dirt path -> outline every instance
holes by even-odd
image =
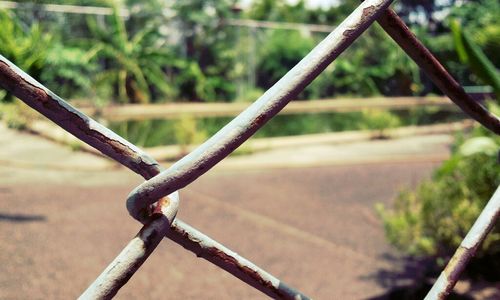
[[[179,217],[241,254],[296,288],[317,299],[362,299],[383,294],[388,289],[380,284],[387,279],[383,270],[396,271],[401,265],[389,258],[397,254],[385,243],[381,225],[372,208],[376,202],[390,203],[402,185],[413,185],[430,174],[437,162],[414,161],[408,160],[399,162],[380,161],[367,164],[328,165],[321,167],[244,170],[240,168],[218,167],[181,192],[182,202]],[[0,216],[0,299],[65,299],[77,297],[141,227],[126,213],[124,198],[141,179],[130,172],[93,156],[50,145],[36,137],[21,135],[10,136],[0,131]],[[118,299],[263,299],[263,295],[226,273],[166,240],[118,295]],[[445,143],[431,142],[439,155],[445,155]],[[15,149],[15,143],[24,145],[25,152]],[[13,163],[5,163],[14,157],[18,160]]]
[[[389,203],[401,185],[414,184],[429,173],[435,164],[431,163],[345,166],[320,168],[240,172],[223,172],[207,175],[181,193],[183,202],[179,217],[260,265],[283,280],[317,299],[359,299],[383,293],[386,289],[377,283],[379,272],[385,269],[395,270],[399,265],[383,258],[395,254],[385,243],[381,225],[373,210],[374,202]],[[1,248],[0,299],[66,299],[76,297],[111,260],[138,230],[139,226],[126,213],[123,200],[136,183],[126,182],[119,186],[85,187],[71,185],[2,185],[0,192],[0,232]],[[209,299],[263,298],[263,296],[231,276],[169,242],[165,241],[119,295],[121,299],[135,299],[140,298],[163,299],[169,294],[174,298]]]

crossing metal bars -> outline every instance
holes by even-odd
[[[168,169],[163,170],[155,160],[135,146],[76,109],[0,55],[0,85],[8,91],[75,136],[145,178],[145,182],[132,191],[127,200],[127,208],[131,216],[145,225],[137,235],[80,297],[80,299],[111,299],[140,267],[164,236],[216,265],[269,296],[276,299],[309,299],[305,295],[288,286],[272,275],[175,217],[180,203],[178,190],[187,186],[230,154],[283,108],[364,32],[375,20],[424,71],[443,92],[468,115],[493,132],[500,134],[500,119],[468,96],[462,88],[423,44],[413,35],[405,24],[389,6],[392,0],[366,0],[279,81],[243,112],[207,141]],[[500,193],[498,189],[425,299],[443,299],[448,295],[466,265],[497,220],[500,208]]]

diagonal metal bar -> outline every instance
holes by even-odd
[[[159,198],[184,187],[206,172],[236,149],[282,109],[354,41],[366,28],[372,24],[382,11],[388,7],[392,0],[367,0],[359,6],[330,34],[282,78],[256,101],[243,112],[208,140],[192,152],[165,171],[142,184],[132,191],[127,201],[127,207],[132,215],[140,214],[140,209],[153,203]]]
[[[4,57],[0,55],[0,85],[33,108],[56,123],[69,132],[118,162],[123,164],[146,179],[160,172],[160,167],[158,163],[141,150],[76,109],[25,73]],[[243,267],[248,260],[214,241],[209,237],[178,219],[171,226],[171,231],[176,232],[167,237],[204,258],[210,257],[208,260],[248,284],[255,287],[264,293],[280,300],[286,293],[282,290],[293,291],[288,294],[302,295],[288,286],[259,267],[247,268]],[[213,248],[207,248],[202,245],[212,244]],[[308,299],[303,295],[300,299]]]
[[[78,299],[90,299],[94,300],[99,299],[110,299],[114,297],[121,287],[125,285],[128,281],[146,260],[166,235],[177,213],[179,203],[178,192],[168,197],[169,201],[163,201],[159,206],[161,210],[153,214],[150,219],[139,232],[101,274],[84,292]]]
[[[147,179],[151,178],[161,172],[159,164],[151,157],[137,147],[94,120],[82,113],[59,97],[16,66],[0,54],[0,85],[30,106],[78,138],[135,172]],[[137,214],[132,216],[142,222],[146,221],[151,212],[149,204],[141,208],[142,215]]]
[[[0,56],[0,85],[8,91],[39,112],[78,138],[147,179],[157,175],[160,171],[160,166],[154,159],[132,144],[97,122],[79,111],[56,95],[1,55]]]
[[[194,253],[197,257],[201,257],[225,270],[274,299],[306,300],[311,299],[260,268],[248,260],[241,257],[237,254],[209,237],[202,234],[190,226],[178,219],[174,221],[172,229],[167,233],[167,237],[181,245],[186,249]]]
[[[477,121],[485,127],[500,135],[500,119],[486,109],[465,92],[463,88],[425,46],[421,43],[404,22],[393,10],[389,8],[376,20],[386,32],[422,69],[425,73],[444,94],[445,94],[468,115]]]
[[[480,245],[494,226],[500,215],[500,186],[499,186],[492,197],[484,208],[481,213],[447,265],[436,281],[431,289],[425,298],[427,300],[445,299],[452,290],[466,266],[471,259],[475,254]]]

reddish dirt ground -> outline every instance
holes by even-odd
[[[373,209],[376,202],[391,203],[401,186],[413,186],[421,179],[428,176],[437,163],[409,162],[253,171],[217,171],[207,174],[181,192],[181,206],[178,217],[229,247],[302,292],[316,299],[363,299],[384,294],[389,290],[380,284],[384,279],[381,270],[396,271],[402,266],[396,261],[387,258],[397,254],[385,241],[382,225]],[[60,184],[0,183],[0,299],[65,299],[76,298],[139,230],[140,226],[126,212],[124,198],[139,181],[131,178],[114,185],[78,185],[72,181]],[[261,299],[265,296],[234,277],[169,241],[165,240],[116,297],[120,299]],[[117,173],[100,173],[103,178]]]

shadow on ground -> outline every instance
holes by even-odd
[[[437,270],[431,258],[421,259],[417,259],[405,257],[399,257],[389,254],[384,254],[379,258],[401,266],[399,270],[391,270],[381,269],[374,273],[363,277],[364,280],[374,280],[379,285],[385,288],[387,292],[373,297],[368,298],[365,300],[411,300],[424,299],[441,270]],[[456,289],[446,298],[451,300],[496,299],[500,296],[498,277],[493,278],[484,272],[484,263],[481,277],[473,276],[476,272],[466,275],[462,282],[466,287],[461,287],[458,292]],[[469,272],[476,264],[482,262],[477,262],[469,265]]]
[[[41,215],[20,214],[14,214],[0,213],[0,222],[11,222],[15,223],[20,222],[39,222],[46,221],[47,218],[45,216]]]

